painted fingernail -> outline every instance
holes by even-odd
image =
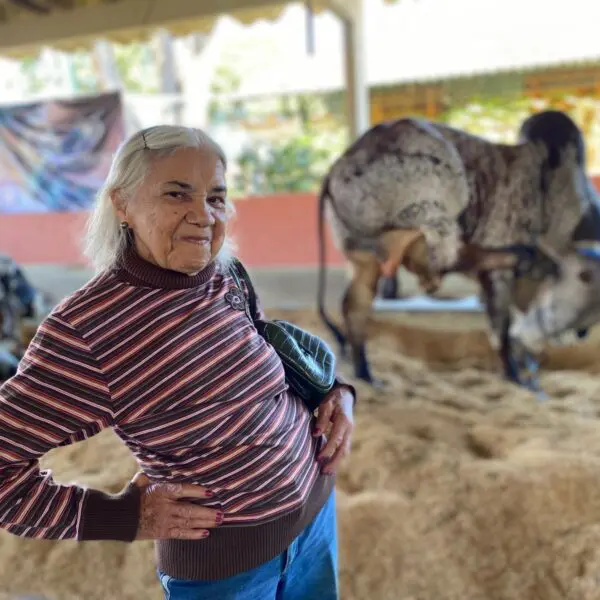
[[[202,537],[205,538],[209,536],[210,534],[210,532],[209,531],[205,531],[202,533]]]
[[[322,434],[322,430],[319,428],[315,428],[314,432],[313,430],[313,435],[316,437],[320,436]]]
[[[206,497],[212,497],[216,494],[211,490],[206,490],[205,493]]]
[[[330,462],[330,458],[326,456],[320,456],[322,457],[318,458],[318,463],[322,465],[324,465]]]
[[[219,525],[224,519],[224,513],[220,512],[217,512],[215,518],[216,521]]]

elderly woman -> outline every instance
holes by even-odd
[[[0,390],[0,525],[13,534],[35,538],[91,540],[156,540],[158,571],[166,599],[330,599],[338,597],[334,474],[350,443],[354,389],[338,381],[318,408],[316,418],[288,386],[280,356],[259,334],[239,303],[240,293],[228,267],[230,259],[227,226],[231,211],[225,183],[226,160],[220,148],[200,130],[163,125],[134,134],[119,150],[89,223],[87,251],[101,273],[61,303],[41,325],[16,374]],[[40,472],[37,460],[51,449],[88,438],[111,426],[132,452],[142,470],[119,496],[74,485],[57,485],[48,472]]]

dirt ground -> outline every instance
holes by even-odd
[[[595,600],[600,598],[600,408],[600,332],[596,332],[584,345],[548,353],[542,383],[550,398],[546,403],[499,379],[480,315],[395,315],[379,313],[372,322],[369,350],[374,372],[388,383],[383,392],[358,384],[360,394],[352,454],[338,480],[341,578],[343,600],[555,600]],[[161,599],[154,575],[152,544],[38,542],[0,534],[0,591],[18,597],[41,595],[48,600]],[[61,482],[76,481],[109,491],[119,491],[136,470],[126,448],[109,430],[84,443],[54,451],[42,461]],[[314,310],[270,311],[270,316],[286,318],[325,336]],[[350,375],[349,365],[341,362],[342,372]]]

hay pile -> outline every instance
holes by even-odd
[[[542,381],[551,399],[542,405],[529,394],[499,380],[492,370],[495,361],[477,317],[429,315],[404,317],[373,325],[370,351],[375,372],[386,380],[389,388],[378,393],[362,385],[352,456],[339,479],[340,560],[344,600],[512,600],[545,599],[593,600],[600,598],[600,430],[596,418],[600,409],[599,339],[577,349],[562,350],[549,356],[547,366],[569,369],[546,374]],[[35,542],[1,534],[0,591],[22,596],[39,594],[53,600],[116,598],[120,600],[162,598],[153,571],[151,544]],[[110,431],[89,441],[53,452],[45,460],[60,481],[76,481],[117,492],[134,473],[134,465],[126,450]],[[311,312],[277,313],[315,331],[321,328]]]

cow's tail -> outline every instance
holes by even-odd
[[[343,349],[346,341],[344,335],[327,314],[325,308],[326,284],[326,255],[325,232],[325,206],[327,200],[332,201],[329,185],[329,176],[326,176],[323,182],[320,193],[318,207],[318,234],[319,256],[319,268],[317,297],[319,313],[322,320],[332,333],[343,351]]]

